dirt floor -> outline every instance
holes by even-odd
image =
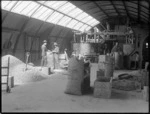
[[[97,98],[93,97],[93,92],[90,92],[90,93],[86,95],[78,96],[66,94],[64,93],[66,86],[67,81],[67,77],[66,72],[62,73],[59,72],[48,76],[50,76],[51,77],[44,80],[37,82],[35,82],[28,84],[17,86],[11,89],[11,93],[8,93],[2,92],[2,112],[148,112],[148,102],[141,99],[133,98],[129,98],[119,94],[112,93],[112,95],[110,99]],[[116,77],[118,73],[119,74],[126,72],[130,72],[128,71],[119,71],[119,70],[114,72],[114,73]]]

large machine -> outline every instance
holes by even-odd
[[[131,28],[126,26],[119,26],[114,29],[116,30],[110,30],[98,31],[97,28],[93,28],[93,30],[89,31],[82,32],[74,31],[74,38],[72,44],[72,48],[75,53],[80,54],[81,54],[90,58],[92,58],[93,62],[97,62],[98,57],[103,44],[108,41],[114,42],[118,39],[116,38],[123,39],[124,41],[122,44],[123,51],[125,55],[129,55],[134,49],[135,39],[133,32]]]

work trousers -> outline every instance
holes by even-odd
[[[54,65],[54,69],[59,67],[59,59],[58,54],[54,53],[53,53],[53,59]]]
[[[41,63],[41,67],[46,65],[47,63],[47,56],[45,55],[46,56],[42,56]]]

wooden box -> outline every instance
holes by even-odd
[[[110,82],[101,82],[96,80],[94,83],[94,97],[105,98],[110,98],[111,96],[111,90],[112,86],[111,82],[112,84],[112,80],[111,78]]]

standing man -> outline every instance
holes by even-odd
[[[47,46],[46,48],[47,44],[47,41],[45,40],[44,39],[43,44],[41,47],[42,52],[41,55],[42,56],[41,63],[41,69],[42,71],[42,67],[47,63],[47,56],[46,51],[47,53]]]
[[[105,55],[109,54],[109,50],[106,43],[105,45],[104,43],[104,55]]]
[[[120,46],[119,45],[118,41],[114,44],[116,45],[112,48],[111,53],[112,55],[114,52],[118,52],[118,53],[122,52],[122,50]]]
[[[139,68],[139,61],[140,61],[139,57],[139,53],[137,52],[135,52],[135,61],[134,68],[137,69]]]
[[[52,50],[53,54],[54,64],[54,70],[57,66],[58,68],[59,62],[59,57],[58,59],[59,49],[58,45],[55,41],[54,43],[54,49]]]
[[[123,68],[122,62],[123,64],[122,60],[123,61],[122,59],[123,53],[122,49],[119,45],[118,41],[114,44],[116,45],[112,48],[111,53],[111,54],[114,58],[115,60],[115,69],[121,69],[122,66]]]

